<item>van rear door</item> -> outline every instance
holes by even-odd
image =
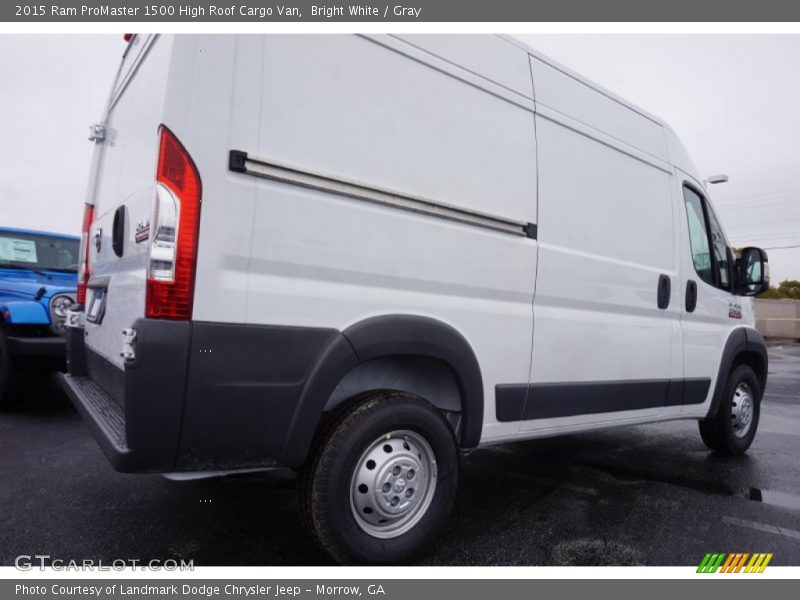
[[[89,276],[85,307],[86,315],[85,342],[89,352],[89,365],[91,370],[92,352],[122,368],[122,332],[137,319],[145,316],[145,298],[149,249],[149,221],[155,195],[159,139],[173,38],[167,36],[135,35],[129,43],[111,93],[104,121],[104,139],[97,142],[95,161],[88,188],[88,203],[93,205],[93,220],[89,227],[87,252]]]

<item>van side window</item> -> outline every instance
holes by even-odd
[[[718,221],[710,204],[706,201],[706,207],[709,220],[709,228],[713,253],[713,259],[715,271],[717,277],[716,282],[717,286],[727,290],[731,290],[731,285],[729,255],[727,243],[721,226]]]
[[[694,266],[699,277],[706,282],[714,286],[714,280],[712,266],[707,223],[702,198],[690,188],[684,186],[684,195],[687,213],[691,249]]]
[[[731,286],[729,252],[723,231],[710,206],[705,199],[691,188],[684,186],[684,196],[687,213],[691,249],[694,266],[699,277],[709,284],[723,289],[730,290]]]

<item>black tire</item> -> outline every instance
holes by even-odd
[[[8,342],[4,330],[0,327],[0,410],[11,405],[11,393],[15,387],[16,375],[12,359],[9,352]]]
[[[710,419],[704,419],[699,422],[699,429],[702,440],[708,449],[715,451],[720,451],[722,447],[721,441],[717,433],[716,421]]]
[[[702,440],[709,449],[730,456],[740,455],[747,451],[755,437],[759,421],[762,395],[761,385],[754,371],[748,365],[738,365],[731,372],[725,384],[720,405],[715,416],[700,421],[699,427]],[[749,425],[742,435],[743,428],[738,424],[742,421],[736,418],[737,406],[740,401],[737,397],[737,390],[744,390],[749,392],[752,402],[751,416],[749,420]]]
[[[319,438],[313,455],[299,481],[300,506],[304,522],[327,553],[339,564],[388,564],[403,563],[412,559],[437,538],[450,515],[456,494],[460,461],[458,445],[450,427],[439,411],[420,398],[403,393],[383,391],[369,394],[334,418]],[[354,515],[351,481],[367,450],[378,440],[395,431],[409,431],[425,440],[433,454],[436,468],[435,484],[426,510],[420,509],[418,520],[409,530],[389,539],[374,536],[361,526]],[[401,444],[403,438],[386,438]]]

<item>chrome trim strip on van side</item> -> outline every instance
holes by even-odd
[[[269,160],[249,156],[246,152],[231,149],[228,168],[232,171],[300,186],[368,202],[506,233],[536,239],[538,230],[535,224],[503,218],[455,207],[442,203],[392,190],[385,189],[363,182],[359,182],[283,164]]]

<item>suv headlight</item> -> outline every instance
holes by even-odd
[[[57,294],[50,300],[51,325],[51,329],[58,335],[63,335],[65,328],[65,322],[68,310],[75,301],[73,297],[67,294]]]

